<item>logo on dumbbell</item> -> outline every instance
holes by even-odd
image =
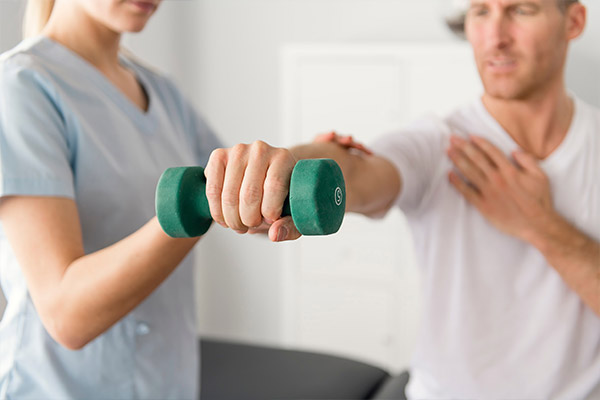
[[[336,187],[335,192],[335,202],[337,206],[340,206],[342,202],[343,197],[341,188],[340,187]]]

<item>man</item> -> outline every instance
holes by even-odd
[[[471,44],[484,89],[482,98],[439,121],[421,121],[404,130],[381,138],[372,145],[373,155],[352,151],[353,141],[330,134],[325,141],[287,150],[273,148],[261,142],[213,152],[206,170],[209,203],[214,220],[239,232],[268,227],[271,240],[296,239],[299,235],[289,218],[280,218],[282,204],[287,192],[290,173],[297,158],[330,157],[339,161],[347,182],[347,210],[377,216],[396,206],[403,208],[413,231],[423,279],[424,304],[421,331],[411,368],[411,378],[407,388],[409,398],[600,398],[600,111],[567,93],[563,76],[568,44],[584,31],[586,8],[575,0],[472,0],[465,19],[466,35]]]

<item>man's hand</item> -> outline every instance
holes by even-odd
[[[508,234],[528,241],[551,220],[558,217],[553,206],[549,182],[545,174],[532,156],[524,152],[516,152],[512,153],[515,163],[511,162],[499,149],[483,138],[474,135],[468,140],[452,135],[448,155],[464,179],[454,171],[449,172],[449,180],[463,195],[474,206],[497,228]]]
[[[257,141],[250,145],[240,144],[228,149],[216,149],[211,155],[205,170],[206,182],[206,193],[212,217],[218,224],[232,229],[239,233],[268,232],[269,238],[273,241],[293,240],[301,236],[290,217],[281,218],[283,203],[288,194],[291,174],[297,161],[291,152],[285,149],[273,147],[263,142]]]
[[[532,156],[523,152],[513,152],[513,164],[500,150],[481,137],[473,136],[468,141],[453,135],[448,155],[465,180],[453,171],[449,173],[450,182],[493,224],[504,232],[524,240],[540,250],[550,265],[560,274],[562,278],[599,317],[600,313],[600,243],[577,228],[556,212],[553,206],[548,178],[540,168]]]

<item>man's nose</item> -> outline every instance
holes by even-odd
[[[509,47],[512,42],[511,29],[511,22],[509,17],[501,13],[495,13],[488,21],[487,34],[489,43],[493,48],[502,49]]]

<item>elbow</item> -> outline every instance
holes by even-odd
[[[54,339],[63,347],[69,350],[76,351],[83,349],[88,342],[89,344],[89,341],[85,341],[77,338],[65,336],[60,336]]]
[[[49,335],[59,344],[66,349],[75,351],[80,350],[88,344],[93,338],[91,337],[87,337],[80,327],[76,318],[65,313],[58,313],[48,318],[48,323],[44,324]]]

